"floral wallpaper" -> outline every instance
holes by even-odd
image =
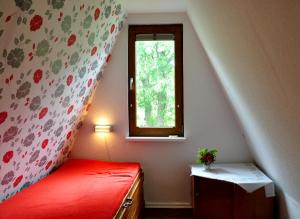
[[[16,0],[0,0],[0,139],[0,200],[4,200],[20,190],[24,189],[50,172],[53,167],[59,165],[68,157],[77,130],[81,125],[83,117],[90,106],[90,102],[97,84],[101,77],[104,65],[109,62],[111,50],[118,34],[122,28],[125,17],[123,9],[118,0]]]

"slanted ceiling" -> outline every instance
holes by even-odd
[[[28,186],[48,173],[56,165],[62,162],[67,157],[72,146],[76,130],[89,107],[94,90],[101,76],[104,65],[109,61],[110,52],[118,34],[123,25],[124,11],[120,3],[116,0],[89,1],[41,0],[0,0],[0,123],[0,200],[7,198],[19,190]]]
[[[300,33],[300,2],[295,0],[247,0],[243,1],[229,0],[220,1],[216,0],[190,0],[188,6],[188,14],[227,94],[239,118],[248,140],[256,162],[274,179],[278,189],[280,205],[280,218],[300,218],[300,195],[300,136],[299,132],[300,122]]]

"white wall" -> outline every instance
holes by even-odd
[[[100,137],[93,133],[93,125],[105,117],[107,122],[113,124],[114,131],[107,136],[106,142],[109,149],[109,153],[113,161],[137,161],[142,164],[145,174],[145,197],[147,206],[186,207],[190,206],[190,189],[189,164],[194,163],[197,148],[204,145],[215,147],[219,150],[218,161],[251,161],[250,153],[230,107],[215,76],[213,69],[188,18],[185,13],[172,13],[168,14],[143,14],[129,15],[128,24],[183,23],[184,33],[184,104],[185,132],[188,140],[181,142],[129,142],[125,140],[128,130],[127,91],[127,27],[120,35],[113,51],[111,63],[106,70],[95,95],[93,105],[78,136],[78,140],[73,151],[73,157],[104,160],[108,158],[105,149],[105,139]]]
[[[300,10],[300,2],[296,0],[246,0],[242,1],[230,0],[219,1],[215,0],[189,0],[188,14],[225,90],[239,118],[251,147],[255,159],[264,170],[274,179],[279,191],[280,218],[300,218],[300,138],[299,132],[300,122]]]

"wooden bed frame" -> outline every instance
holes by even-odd
[[[118,210],[118,211],[115,216],[114,219],[137,219],[141,218],[142,211],[144,207],[144,200],[143,187],[144,175],[142,171],[143,170],[140,170],[134,181],[134,182],[129,191],[123,200],[122,204]]]

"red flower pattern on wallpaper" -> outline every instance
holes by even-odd
[[[7,151],[3,157],[3,159],[2,159],[4,163],[9,163],[9,162],[12,158],[14,153],[12,152],[14,151],[8,151],[8,153]]]
[[[77,35],[73,34],[69,36],[71,37],[68,38],[68,42],[67,45],[70,46],[72,46],[75,42],[76,40],[76,36]]]
[[[39,69],[34,72],[34,76],[33,79],[35,83],[40,83],[38,82],[42,79],[43,71],[40,69]]]
[[[96,8],[94,14],[94,20],[96,21],[99,17],[100,13],[100,9],[98,8]]]
[[[92,83],[92,79],[89,79],[88,82],[88,87],[90,87]]]
[[[39,115],[39,119],[45,118],[44,117],[47,113],[48,112],[48,108],[46,107],[45,107],[40,111]]]
[[[91,105],[91,98],[100,79],[99,74],[110,57],[111,50],[123,24],[125,15],[118,0],[88,1],[80,0],[71,2],[67,4],[55,3],[48,5],[46,1],[30,0],[28,4],[16,6],[15,1],[7,1],[0,9],[1,18],[4,24],[1,31],[1,38],[8,38],[13,39],[10,44],[5,45],[0,52],[4,65],[0,66],[0,74],[4,82],[0,87],[0,143],[1,147],[0,154],[0,164],[1,168],[0,185],[0,201],[7,198],[26,186],[35,182],[50,172],[53,167],[62,164],[68,157],[73,145],[77,130],[83,122],[84,115]],[[15,9],[19,14],[7,13]],[[16,29],[9,28],[12,24]],[[26,6],[26,11],[21,9]]]
[[[49,161],[45,167],[45,170],[48,170],[52,163],[52,159],[51,161]]]
[[[15,181],[14,180],[13,187],[14,187],[18,186],[21,181],[22,181],[23,177],[23,175],[19,176],[18,176]]]
[[[47,139],[45,139],[45,141],[44,139],[41,145],[41,146],[43,149],[46,148],[47,144],[48,145],[49,140]]]
[[[43,22],[43,18],[39,15],[36,15],[31,19],[30,24],[30,31],[35,31],[39,29],[40,29],[40,26],[41,28]]]
[[[6,112],[1,112],[0,115],[0,124],[4,123],[8,115],[8,113]]]
[[[70,114],[73,110],[74,106],[72,105],[68,108],[67,113],[68,114]]]
[[[111,27],[110,32],[111,33],[113,33],[115,29],[115,25],[114,23]]]
[[[68,75],[67,79],[66,80],[67,85],[70,86],[71,82],[72,84],[73,79],[73,75]]]
[[[96,46],[92,48],[94,49],[91,50],[91,55],[93,56],[97,51],[97,47]]]

